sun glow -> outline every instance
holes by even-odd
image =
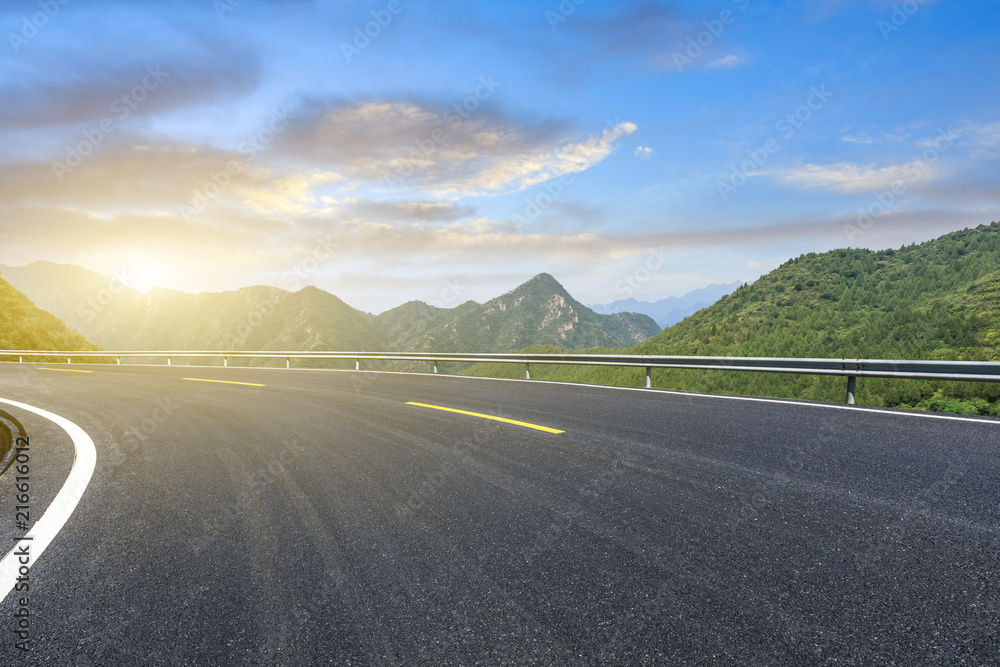
[[[155,264],[146,262],[134,264],[128,267],[123,276],[123,281],[127,286],[144,293],[148,293],[153,287],[161,286],[164,275],[160,267]]]

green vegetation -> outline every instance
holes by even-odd
[[[573,299],[555,279],[545,273],[482,305],[471,301],[449,310],[414,301],[376,316],[357,311],[334,296],[310,286],[295,293],[268,287],[254,287],[228,293],[191,295],[159,289],[145,296],[83,269],[39,263],[8,271],[43,300],[42,304],[98,342],[123,349],[320,350],[463,352],[576,352],[748,357],[752,356],[1000,361],[1000,222],[952,233],[927,243],[882,251],[847,249],[800,256],[660,333],[651,318],[637,314],[600,315]],[[701,392],[784,397],[841,402],[845,393],[844,379],[806,375],[657,369],[653,377],[655,386]],[[1000,416],[1000,384],[859,379],[857,402],[877,406]],[[36,308],[6,285],[11,302],[2,312],[6,347],[45,347],[95,349],[59,322]],[[534,378],[642,387],[643,369],[536,365],[531,371]],[[523,377],[523,367],[511,364],[481,364],[462,372],[501,377]],[[428,371],[428,363],[371,364],[367,367]],[[25,322],[25,302],[35,319],[19,329],[14,323]],[[463,366],[451,364],[443,372],[461,371]],[[351,363],[330,362],[329,366],[350,367]]]
[[[623,346],[647,339],[661,330],[649,316],[632,313],[600,315],[574,299],[557,280],[548,274],[542,273],[511,291],[481,305],[470,301],[453,310],[435,313],[420,335],[409,342],[408,351],[423,352],[504,352],[533,345],[556,344],[569,349],[596,346]],[[375,318],[377,320],[411,305],[407,304]]]
[[[0,349],[15,350],[99,350],[100,348],[86,340],[83,336],[69,328],[59,319],[34,305],[29,299],[0,277]],[[5,361],[18,360],[7,358],[0,360]],[[46,359],[32,359],[37,361]]]
[[[631,313],[600,315],[573,299],[556,280],[544,273],[513,290],[482,305],[471,301],[450,309],[438,308],[415,300],[376,316],[354,309],[332,294],[311,286],[295,292],[264,286],[247,287],[233,292],[190,294],[158,288],[145,295],[117,281],[76,266],[37,262],[24,267],[4,267],[5,275],[41,306],[107,349],[131,350],[422,351],[449,352],[502,352],[532,344],[558,344],[570,348],[598,345],[627,346],[660,332],[650,317]],[[424,371],[428,364],[372,363],[367,367]],[[353,362],[308,362],[312,365],[341,368],[353,367]],[[284,365],[284,360],[233,361],[237,364]],[[198,363],[222,363],[204,358]],[[449,365],[449,372],[466,366]]]
[[[847,249],[801,256],[647,340],[624,350],[592,349],[577,352],[717,356],[856,358],[1000,361],[1000,222],[992,225],[963,230],[923,244],[882,251]],[[845,383],[843,379],[779,374],[658,370],[654,372],[654,386],[713,393],[774,396],[839,402],[844,399]],[[863,379],[859,380],[858,402],[868,405],[997,415],[1000,384]],[[532,370],[534,378],[640,387],[645,380],[642,369],[540,366]],[[483,364],[466,372],[519,378],[524,369],[496,364]]]

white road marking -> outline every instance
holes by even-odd
[[[82,428],[65,418],[42,409],[18,402],[0,398],[0,402],[34,413],[55,423],[68,433],[73,442],[75,451],[74,461],[67,479],[42,516],[32,526],[26,536],[33,539],[15,542],[15,546],[0,562],[0,603],[4,600],[15,586],[21,564],[15,552],[19,545],[30,544],[29,567],[33,565],[62,528],[73,512],[89,483],[96,465],[96,449],[92,440]],[[14,470],[15,462],[7,472]]]
[[[402,375],[419,375],[436,378],[462,378],[470,380],[486,380],[502,382],[525,382],[531,384],[549,384],[587,388],[667,394],[688,397],[769,403],[806,407],[876,413],[884,415],[938,420],[971,422],[981,424],[1000,426],[1000,420],[988,417],[965,417],[951,414],[901,410],[897,408],[879,408],[833,403],[760,397],[753,397],[680,391],[658,388],[628,387],[561,381],[531,380],[508,378],[494,378],[478,376],[467,376],[443,373],[439,374],[367,370],[357,371],[350,369],[313,369],[307,368],[289,369],[274,367],[256,367],[255,371],[278,371],[321,372]],[[132,366],[161,366],[156,365],[128,364]]]
[[[335,369],[290,369],[292,370],[355,373],[368,374],[416,375],[434,378],[481,380],[504,382],[518,382],[532,384],[545,384],[580,387],[591,389],[641,392],[699,398],[778,404],[805,407],[875,413],[887,416],[892,416],[970,422],[980,424],[1000,426],[1000,420],[987,417],[965,417],[951,414],[901,410],[890,408],[879,408],[845,404],[771,398],[689,392],[657,388],[628,387],[560,381],[532,380],[475,376],[465,376],[453,374],[424,374],[388,371],[363,371]]]

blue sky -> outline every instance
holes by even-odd
[[[370,2],[209,0],[131,2],[38,0],[0,4],[0,262],[14,266],[45,258],[127,277],[135,285],[210,292],[261,283],[292,289],[313,283],[372,313],[415,298],[445,306],[493,297],[546,270],[589,304],[630,297],[651,301],[715,283],[750,281],[800,253],[850,246],[891,248],[999,219],[999,7],[993,2],[843,0],[644,3],[585,1],[478,3],[408,0]]]

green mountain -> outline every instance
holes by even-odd
[[[470,310],[479,307],[478,303],[470,301],[450,309],[435,307],[420,301],[411,301],[382,313],[374,318],[375,327],[380,332],[385,343],[385,351],[412,351],[420,345],[419,341],[430,331],[443,325]]]
[[[377,338],[368,315],[352,308],[336,297],[314,287],[306,287],[294,293],[272,287],[254,286],[230,292],[190,294],[164,289],[151,289],[140,325],[131,331],[131,337],[125,344],[125,349],[288,350],[371,350]]]
[[[40,261],[21,267],[0,266],[3,275],[18,289],[30,297],[38,307],[55,314],[70,327],[81,332],[91,340],[99,341],[104,349],[128,349],[128,342],[142,325],[142,315],[146,308],[146,295],[128,287],[120,280],[92,272],[77,266]]]
[[[3,267],[11,280],[33,295],[40,306],[60,316],[106,349],[125,350],[372,350],[378,348],[378,338],[372,326],[370,315],[355,310],[336,297],[314,287],[307,287],[293,293],[273,287],[255,286],[229,292],[191,294],[165,289],[154,289],[147,295],[128,287],[121,282],[76,266],[38,262],[22,267]]]
[[[130,288],[121,282],[76,266],[37,262],[23,267],[2,267],[6,275],[38,303],[107,349],[138,350],[437,351],[477,351],[504,352],[532,344],[556,344],[570,348],[598,345],[630,345],[660,331],[649,317],[634,314],[598,315],[572,298],[554,278],[544,273],[505,295],[481,305],[471,301],[451,309],[437,308],[415,300],[376,316],[356,310],[333,295],[311,286],[294,293],[272,287],[254,286],[230,292],[191,294],[156,288],[147,295]]]
[[[0,349],[13,350],[96,350],[100,349],[56,317],[34,305],[30,299],[16,289],[4,279],[0,277]]]
[[[894,250],[843,249],[800,256],[651,338],[625,350],[587,350],[636,354],[962,360],[1000,361],[1000,222]],[[843,379],[779,374],[656,370],[653,385],[694,391],[843,401],[845,388]],[[858,402],[887,407],[918,407],[985,414],[999,413],[1000,384],[918,382],[860,379]],[[643,370],[577,367],[539,367],[532,372],[536,378],[637,386],[643,381]],[[517,369],[496,365],[484,365],[469,372],[518,377]]]
[[[571,349],[598,346],[621,346],[633,344],[648,338],[661,330],[650,316],[633,313],[620,313],[612,315],[600,315],[573,298],[560,283],[547,273],[542,273],[516,288],[481,305],[469,301],[442,318],[443,313],[435,313],[426,323],[425,331],[409,343],[409,351],[424,352],[467,352],[474,351],[505,352],[533,345],[556,345]]]

